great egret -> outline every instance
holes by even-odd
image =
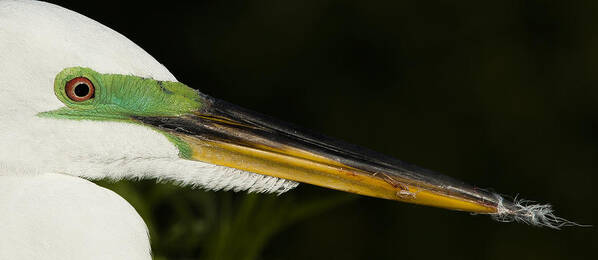
[[[149,259],[151,255],[146,226],[133,208],[115,193],[92,183],[86,179],[131,179],[152,178],[217,190],[284,193],[302,182],[375,197],[490,215],[502,221],[522,221],[530,224],[557,228],[574,224],[553,215],[549,205],[528,205],[519,201],[506,201],[498,194],[482,190],[445,176],[357,147],[293,128],[288,125],[202,94],[182,84],[163,66],[125,37],[82,15],[51,4],[29,1],[1,1],[0,6],[0,221],[0,259]]]

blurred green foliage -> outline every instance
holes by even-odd
[[[596,180],[598,149],[598,1],[381,1],[305,1],[241,0],[177,2],[68,1],[60,4],[86,15],[124,34],[149,52],[173,72],[179,80],[210,95],[352,142],[502,193],[552,203],[561,216],[586,224],[598,224]],[[593,259],[598,245],[596,228],[570,228],[559,232],[516,224],[497,223],[486,217],[367,198],[345,201],[345,194],[304,185],[282,196],[233,194],[229,192],[206,192],[145,181],[106,184],[133,204],[149,225],[156,259],[238,258],[265,259]]]
[[[293,195],[278,196],[270,194],[235,194],[231,192],[218,192],[204,191],[168,184],[145,181],[139,183],[125,182],[97,181],[97,183],[114,191],[128,200],[140,214],[148,226],[155,259],[185,259],[191,256],[198,256],[202,259],[258,259],[262,250],[274,235],[297,222],[307,220],[335,206],[340,205],[356,198],[355,196],[338,195],[319,196],[307,199],[301,199]]]

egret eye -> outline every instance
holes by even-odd
[[[94,97],[95,88],[92,82],[88,79],[84,77],[78,77],[72,79],[66,83],[65,89],[66,95],[67,93],[68,98],[76,102],[80,102],[88,100]]]

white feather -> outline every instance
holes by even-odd
[[[62,260],[93,259],[125,259],[132,260],[151,259],[151,254],[147,231],[143,221],[130,204],[113,192],[80,178],[58,174],[44,174],[36,176],[0,176],[0,259],[18,260],[23,259],[58,259]]]

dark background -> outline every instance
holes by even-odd
[[[141,46],[169,69],[182,82],[211,95],[401,159],[498,192],[553,204],[559,215],[584,224],[598,224],[596,181],[598,162],[598,1],[427,1],[252,1],[167,1],[147,2],[75,1],[58,3],[115,29]],[[598,248],[597,228],[569,228],[559,231],[511,223],[498,223],[488,217],[356,196],[306,185],[281,196],[235,194],[231,192],[209,192],[147,182],[101,182],[130,201],[149,225],[156,259],[421,259],[591,259]]]

